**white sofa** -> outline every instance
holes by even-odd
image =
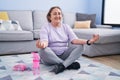
[[[84,45],[84,48],[83,55],[85,55],[89,57],[101,56],[105,55],[120,54],[120,30],[112,29],[112,26],[106,25],[96,25],[96,28],[84,29],[73,29],[73,30],[79,38],[89,39],[91,38],[93,34],[98,34],[100,35],[100,39],[95,43],[89,46],[90,45]],[[65,17],[64,22],[68,24],[73,28],[74,26],[75,21],[78,20],[75,18],[79,17],[79,16],[75,17],[77,16],[73,16],[77,13],[65,13],[64,17],[64,19]],[[80,17],[84,16],[85,15],[87,14],[81,14],[83,15],[80,14]],[[88,15],[87,17],[89,17]],[[84,20],[84,17],[83,18]]]
[[[23,53],[35,51],[39,51],[38,50],[35,45],[36,40],[39,38],[39,31],[42,25],[47,22],[46,16],[47,12],[43,11],[26,11],[21,10],[15,11],[9,10],[8,12],[7,10],[10,20],[15,20],[19,21],[20,24],[23,30],[24,31],[0,31],[0,55],[7,54],[12,54]],[[88,56],[91,57],[105,55],[116,54],[120,54],[120,32],[119,30],[107,29],[101,29],[94,28],[90,29],[73,29],[73,30],[79,38],[81,38],[90,39],[93,34],[95,34],[95,33],[100,35],[100,40],[93,44],[89,46],[87,45],[84,46],[84,49],[83,54]],[[69,13],[65,12],[64,14],[63,12],[64,17],[63,22],[66,23],[71,26],[72,29],[74,25],[74,23],[76,20],[76,13]],[[102,25],[97,26],[100,28],[100,26],[106,28],[106,26]]]
[[[84,48],[83,55],[86,55],[90,57],[101,56],[105,55],[120,54],[120,30],[106,29],[90,29],[88,30],[82,29],[80,30],[74,30],[75,34],[76,33],[79,38],[91,39],[89,38],[91,38],[93,34],[98,34],[100,35],[100,39],[95,43],[89,46],[88,45],[84,45]]]
[[[33,26],[34,26],[33,21],[33,12],[31,11],[16,11],[8,10],[10,11],[5,11],[8,13],[10,21],[11,20],[15,20],[19,21],[20,25],[21,26],[23,30],[21,31],[0,31],[0,55],[7,54],[25,53],[27,52],[36,51],[38,50],[35,45],[35,41],[36,41],[33,34],[34,29]]]

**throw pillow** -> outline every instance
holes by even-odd
[[[91,27],[92,28],[96,28],[95,20],[96,18],[96,14],[86,14],[80,13],[76,13],[76,20],[78,21],[82,21],[91,20],[90,28]]]
[[[75,21],[75,23],[74,28],[77,29],[81,29],[81,28],[85,29],[89,29],[90,27],[90,25],[91,21],[89,20],[87,21]]]
[[[11,23],[13,26],[15,31],[16,30],[22,30],[22,29],[18,21],[12,21]]]
[[[0,31],[2,31],[6,30],[5,27],[2,26],[2,24],[3,20],[0,20]]]
[[[12,25],[10,20],[5,20],[7,21],[3,21],[1,25],[1,26],[5,28],[5,30],[14,30],[14,27]]]
[[[13,31],[22,30],[21,26],[20,26],[18,21],[14,21],[8,20],[4,21],[6,20],[0,20],[0,24],[1,22],[0,27],[0,31],[7,31],[5,30],[9,31]]]
[[[3,20],[9,20],[9,18],[7,12],[0,12],[0,19]]]

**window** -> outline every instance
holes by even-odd
[[[119,10],[120,6],[120,0],[103,0],[102,7],[102,22],[101,20],[102,24],[103,24],[115,26],[120,26],[120,8]]]

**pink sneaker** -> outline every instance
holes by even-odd
[[[15,71],[25,71],[26,69],[27,68],[25,64],[21,63],[16,65],[13,67],[14,72]]]

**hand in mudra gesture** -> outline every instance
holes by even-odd
[[[36,47],[39,48],[46,48],[48,46],[48,42],[47,41],[43,41],[37,40],[36,43]]]
[[[99,35],[98,34],[94,34],[92,38],[90,39],[89,43],[91,43],[91,44],[97,41],[98,39],[99,41]]]

